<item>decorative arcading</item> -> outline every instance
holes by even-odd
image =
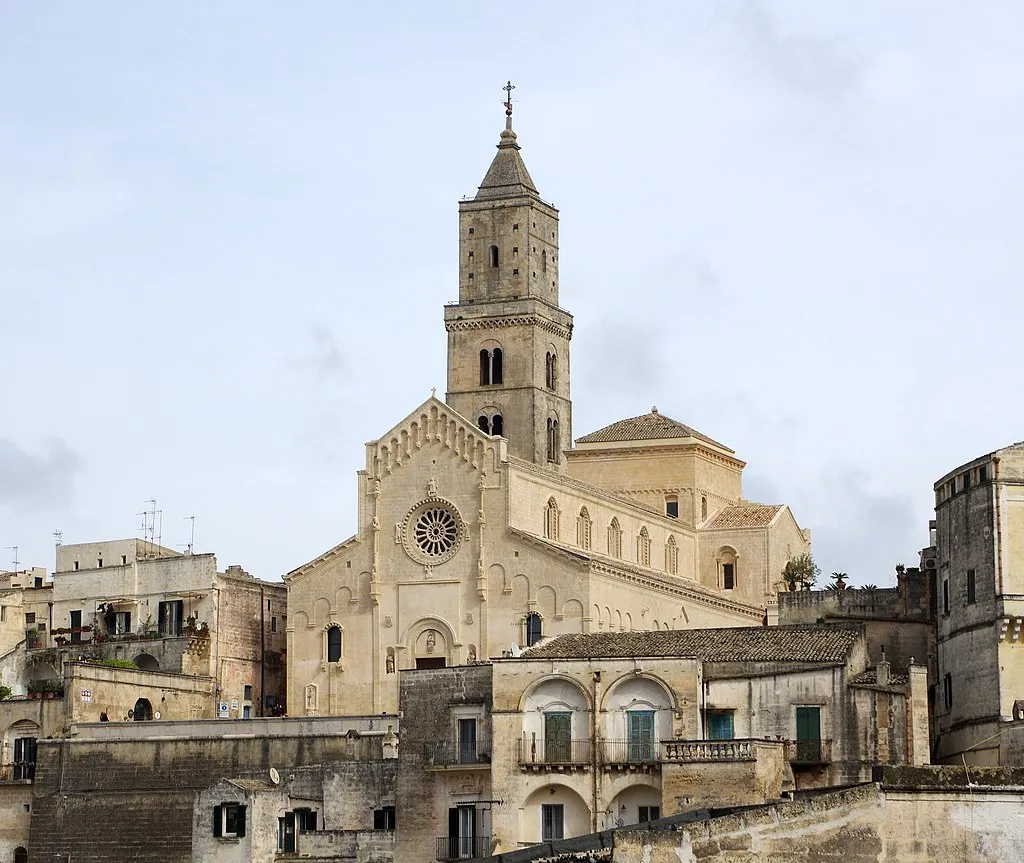
[[[456,331],[501,328],[525,326],[535,327],[541,330],[565,339],[571,339],[572,325],[566,327],[539,316],[516,316],[512,317],[446,321],[445,324],[447,332]]]
[[[475,428],[466,426],[460,419],[440,409],[435,405],[431,405],[428,412],[423,413],[407,427],[396,433],[387,441],[378,444],[373,466],[374,476],[390,475],[411,457],[414,449],[419,450],[426,442],[433,441],[440,443],[477,469],[482,469],[485,465],[486,448],[488,443]]]

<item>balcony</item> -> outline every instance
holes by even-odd
[[[663,745],[663,758],[666,762],[689,763],[757,761],[756,741],[732,739],[733,740],[699,740],[687,741],[681,740],[665,741]]]
[[[635,740],[605,740],[600,743],[601,761],[605,769],[612,769],[642,771],[649,771],[655,768],[660,764],[662,757],[662,751],[660,742],[656,740]]]
[[[445,741],[426,744],[424,757],[426,768],[430,770],[455,770],[490,769],[491,758],[489,741],[476,740],[464,743]]]
[[[522,769],[535,771],[550,770],[561,772],[584,769],[590,765],[592,758],[592,740],[568,740],[546,741],[542,739],[532,738],[528,740],[522,739],[517,742],[519,764]]]
[[[830,764],[832,760],[832,739],[807,739],[806,740],[788,741],[786,745],[786,758],[793,766],[813,766]]]
[[[444,862],[457,860],[478,858],[490,856],[491,846],[491,836],[461,837],[446,837],[437,837],[436,844],[436,860]]]

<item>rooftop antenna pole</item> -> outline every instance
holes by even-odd
[[[13,561],[13,571],[16,575],[18,571],[19,562],[18,557],[18,545],[9,547],[5,547],[5,550],[11,550],[14,552]]]
[[[184,520],[190,520],[191,524],[191,532],[190,541],[188,545],[188,554],[194,554],[194,538],[195,516],[193,515],[184,518]]]
[[[55,529],[52,534],[55,540],[55,546],[60,547],[62,544],[62,538],[63,532],[59,529]]]

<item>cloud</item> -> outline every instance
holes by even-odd
[[[66,499],[69,495],[73,477],[81,470],[81,458],[60,438],[50,438],[43,442],[42,452],[35,454],[26,451],[10,440],[0,439],[0,506],[37,507]]]
[[[752,2],[743,6],[738,21],[740,33],[747,41],[751,56],[778,81],[790,89],[805,95],[823,99],[843,98],[856,86],[861,74],[860,66],[850,56],[844,55],[834,41],[806,35],[780,32],[778,23],[761,3]]]

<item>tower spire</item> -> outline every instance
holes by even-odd
[[[506,130],[512,132],[512,123],[513,105],[511,97],[511,91],[515,89],[515,85],[512,85],[510,79],[502,89],[506,92],[506,99],[503,103],[505,108],[506,120]]]

